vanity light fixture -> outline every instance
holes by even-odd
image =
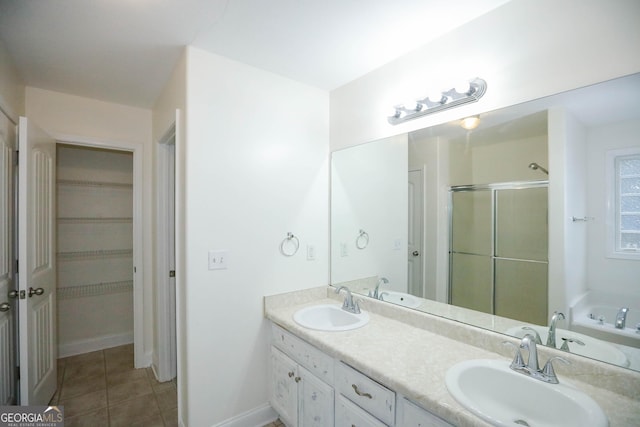
[[[457,84],[456,86],[414,101],[398,105],[393,108],[392,113],[388,118],[388,123],[394,125],[429,114],[434,113],[465,104],[478,101],[484,94],[487,86],[486,81],[480,78],[476,78],[463,84]]]
[[[474,115],[476,116],[472,116],[464,118],[460,121],[460,126],[463,128],[467,130],[472,130],[478,127],[480,123],[480,119],[478,115]]]

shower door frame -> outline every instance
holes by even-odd
[[[549,188],[549,180],[537,180],[533,181],[518,181],[484,184],[476,184],[453,186],[449,188],[448,213],[449,234],[448,275],[447,300],[448,304],[452,304],[453,253],[468,254],[464,252],[454,252],[453,247],[453,193],[462,192],[490,191],[491,195],[491,256],[491,287],[492,291],[491,300],[491,314],[495,315],[495,308],[496,303],[495,298],[496,281],[495,266],[497,259],[505,259],[507,258],[495,256],[496,228],[496,193],[500,190],[514,190],[536,188]],[[540,261],[521,260],[519,261],[538,262],[544,262]],[[547,249],[547,259],[548,257],[548,247]],[[544,263],[548,264],[548,260]]]

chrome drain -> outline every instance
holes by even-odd
[[[523,426],[530,427],[530,426],[525,420],[519,419],[514,421],[515,423]]]

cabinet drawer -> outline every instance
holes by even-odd
[[[401,419],[398,424],[404,427],[452,427],[452,425],[433,414],[409,401],[403,397],[399,403],[402,407],[398,410],[402,415]]]
[[[335,379],[335,387],[337,391],[347,397],[352,401],[384,422],[389,425],[393,425],[395,418],[395,393],[352,368],[342,362],[338,362],[336,366]]]
[[[342,395],[337,395],[336,402],[335,427],[386,427],[386,425],[359,407],[354,404]]]
[[[328,384],[333,386],[334,380],[334,362],[332,358],[309,344],[291,334],[275,324],[272,323],[272,344],[287,354],[305,368]]]

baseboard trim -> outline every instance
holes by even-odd
[[[130,344],[134,342],[133,332],[127,332],[129,333],[106,335],[84,340],[80,340],[64,344],[58,344],[58,358],[62,358],[94,351],[101,350],[121,345]]]
[[[265,403],[265,404],[246,412],[233,417],[214,426],[215,427],[261,427],[273,422],[278,418],[278,414],[273,409],[269,403]]]

